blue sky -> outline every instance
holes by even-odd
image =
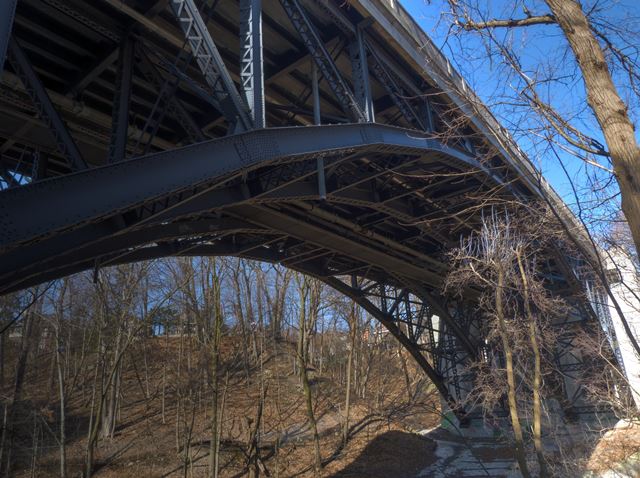
[[[575,210],[576,204],[571,182],[578,188],[578,193],[587,201],[594,198],[590,191],[597,185],[603,185],[608,175],[591,166],[586,167],[582,161],[562,151],[558,151],[560,160],[548,149],[547,142],[525,133],[524,129],[532,124],[525,113],[526,109],[503,104],[501,100],[511,93],[510,89],[518,86],[505,76],[505,70],[500,68],[499,58],[488,60],[487,50],[477,35],[463,32],[460,38],[447,38],[450,21],[445,12],[449,10],[444,0],[400,0],[403,5],[435,43],[452,62],[486,104],[491,108],[504,126],[511,130],[521,146],[555,189]],[[540,88],[540,94],[560,111],[573,117],[573,124],[604,145],[604,140],[586,104],[583,84],[575,61],[559,28],[554,25],[540,25],[532,27],[510,30],[504,29],[495,31],[499,38],[511,41],[515,51],[521,53],[522,68],[533,77],[542,73],[557,75],[561,80],[549,84],[547,88]],[[640,3],[636,0],[605,1],[599,16],[611,22],[640,28]],[[520,2],[493,0],[487,3],[493,16],[500,18],[520,18],[524,16]],[[543,1],[526,1],[527,5],[534,15],[549,12]],[[624,99],[630,98],[632,119],[637,120],[638,109],[637,100],[623,88],[620,92]],[[614,185],[601,194],[608,196],[618,192]],[[619,76],[613,77],[622,88],[627,83]],[[593,4],[593,0],[583,2],[587,9]],[[599,160],[604,167],[610,166],[606,160]],[[617,207],[615,200],[611,207]],[[604,214],[600,207],[599,214]]]

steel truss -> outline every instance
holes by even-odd
[[[473,415],[469,413],[468,394],[472,392],[473,378],[469,373],[470,357],[461,344],[461,338],[451,333],[444,320],[440,320],[431,304],[417,297],[407,288],[387,285],[353,276],[348,285],[343,278],[337,277],[326,278],[325,282],[335,289],[349,297],[380,322],[393,337],[397,339],[413,358],[435,385],[443,398],[462,424],[466,424]]]
[[[326,49],[317,32],[298,0],[280,0],[281,5],[287,14],[292,24],[298,32],[310,55],[330,87],[343,109],[353,121],[362,122],[367,122],[367,115],[360,106],[354,94],[342,76],[335,63]]]
[[[191,143],[202,142],[205,138],[199,126],[180,101],[175,97],[180,81],[180,77],[176,75],[163,77],[143,49],[138,48],[139,60],[137,67],[146,80],[157,89],[158,95],[150,113],[139,133],[134,151],[143,154],[148,153],[154,138],[163,119],[167,113],[178,119],[181,127],[187,135]],[[182,52],[176,60],[176,68],[179,72],[189,64],[192,55]]]
[[[200,13],[193,0],[170,0],[170,5],[175,15],[196,60],[208,84],[212,90],[219,109],[225,116],[232,126],[231,131],[236,132],[250,130],[253,126],[247,106],[241,98]]]
[[[262,0],[240,0],[240,32],[241,48],[240,59],[241,63],[240,72],[241,87],[246,101],[250,108],[251,117],[256,128],[264,128],[266,124],[265,117],[264,83],[262,37]]]

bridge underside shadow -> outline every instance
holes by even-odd
[[[170,256],[229,255],[276,263],[317,277],[355,301],[386,327],[408,351],[434,383],[449,406],[464,420],[468,414],[463,405],[474,384],[468,365],[487,355],[482,319],[476,308],[477,293],[470,290],[455,300],[441,296],[442,282],[448,271],[444,252],[459,244],[459,238],[476,228],[480,219],[479,199],[489,197],[507,199],[527,195],[523,188],[511,181],[507,169],[488,168],[465,152],[448,147],[425,133],[377,124],[350,124],[256,130],[37,182],[0,192],[0,293],[11,292],[78,272],[117,264]],[[569,339],[557,360],[565,366],[565,379],[558,384],[566,400],[574,404],[580,401],[575,387],[566,385],[567,377],[581,369]],[[559,290],[569,291],[569,280],[560,278],[555,285]],[[561,270],[560,260],[549,262],[549,267]]]

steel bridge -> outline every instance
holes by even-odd
[[[442,253],[479,225],[477,199],[490,194],[509,199],[549,201],[572,229],[573,218],[516,145],[427,36],[395,0],[5,0],[0,3],[0,61],[5,60],[0,89],[0,293],[9,293],[80,271],[122,263],[175,255],[230,255],[277,263],[316,276],[356,301],[385,326],[418,362],[459,417],[466,416],[461,404],[470,390],[467,363],[489,353],[473,296],[453,300],[442,295],[441,284],[448,267]],[[566,407],[581,408],[581,388],[571,381],[584,365],[567,334],[557,352],[558,384]],[[582,280],[570,258],[555,254],[546,263],[550,289],[571,299],[578,295]],[[575,301],[575,310],[568,319],[579,326],[600,320],[592,305]]]

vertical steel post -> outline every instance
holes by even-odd
[[[319,88],[318,69],[316,63],[312,60],[311,64],[312,68],[312,89],[313,105],[314,125],[321,125],[320,99],[319,92]]]
[[[363,111],[367,122],[375,122],[373,103],[370,84],[366,49],[364,43],[362,28],[357,27],[355,33],[356,33],[355,40],[350,44],[349,48],[352,66],[352,78],[355,95],[360,107]]]
[[[125,158],[126,151],[129,116],[129,111],[134,53],[134,41],[132,37],[128,35],[123,38],[120,48],[118,60],[117,76],[116,80],[114,101],[112,113],[112,125],[111,138],[108,156],[108,163],[120,161]]]
[[[2,0],[0,3],[0,72],[3,70],[5,58],[9,43],[14,19],[17,0]]]
[[[433,112],[429,98],[424,98],[424,102],[423,109],[425,119],[424,123],[426,124],[427,130],[429,132],[435,132],[435,127],[433,117]]]
[[[321,125],[319,86],[318,71],[316,63],[312,60],[311,64],[312,68],[312,89],[313,105],[314,125]],[[322,156],[318,156],[317,161],[318,189],[320,200],[326,200],[326,184],[325,177],[324,160]]]
[[[33,154],[33,160],[32,177],[32,181],[36,181],[41,180],[45,178],[48,166],[48,154],[41,151],[37,150]]]
[[[263,59],[261,4],[261,0],[240,0],[240,32],[241,52],[240,57],[241,63],[240,70],[241,84],[244,97],[250,109],[250,113],[255,128],[262,128],[266,127],[265,112]]]

